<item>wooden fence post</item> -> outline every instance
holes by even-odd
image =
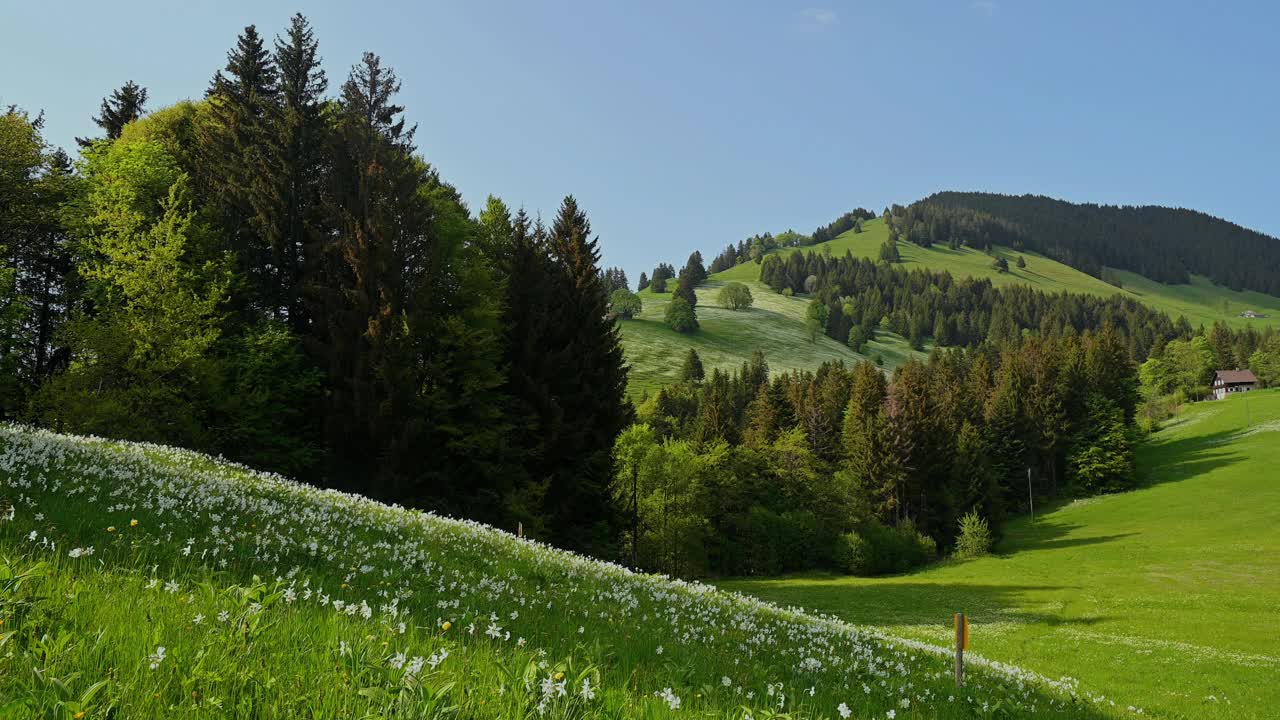
[[[967,616],[962,613],[955,613],[955,680],[957,687],[963,687],[964,683],[964,665],[963,654],[968,644],[968,623]]]

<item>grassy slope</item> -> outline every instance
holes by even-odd
[[[852,362],[882,354],[887,368],[896,367],[912,352],[903,338],[891,335],[882,337],[860,356],[826,337],[810,344],[803,322],[806,298],[783,298],[759,282],[759,264],[745,263],[712,276],[709,282],[698,290],[701,331],[691,335],[678,334],[663,326],[663,311],[670,296],[643,291],[644,311],[637,319],[621,323],[625,353],[632,368],[630,390],[637,397],[674,381],[688,348],[696,348],[708,367],[737,368],[755,349],[763,350],[773,370],[814,369],[824,361],[836,359]],[[1010,273],[998,273],[991,267],[992,257],[969,248],[954,251],[942,245],[928,249],[901,242],[902,266],[946,270],[959,277],[989,278],[995,285],[1026,284],[1047,292],[1087,293],[1107,297],[1119,292],[1175,317],[1183,314],[1194,326],[1224,319],[1234,327],[1280,324],[1280,298],[1249,292],[1235,292],[1198,277],[1189,285],[1164,285],[1128,272],[1118,272],[1125,288],[1119,289],[1063,264],[1033,253],[1023,253],[1028,267],[1018,270],[1015,261],[1018,254],[1005,248],[997,251],[1009,259]],[[778,250],[779,254],[829,250],[838,257],[851,250],[856,256],[877,258],[880,246],[887,238],[887,230],[880,218],[865,223],[863,233],[847,232],[829,242],[807,248]],[[721,283],[737,280],[749,284],[755,298],[754,310],[734,313],[717,306],[715,296]],[[1238,317],[1247,308],[1269,315],[1266,319],[1250,320]]]
[[[1280,324],[1280,298],[1253,292],[1235,292],[1198,277],[1189,285],[1165,285],[1128,272],[1118,272],[1124,286],[1120,289],[1063,264],[1033,253],[1021,253],[1002,248],[997,251],[1009,260],[1010,273],[999,273],[991,267],[992,257],[967,247],[954,251],[944,246],[924,248],[908,243],[899,243],[903,267],[923,266],[934,270],[947,270],[957,277],[969,276],[990,279],[996,286],[1027,284],[1047,292],[1070,292],[1109,296],[1118,292],[1138,300],[1175,318],[1184,314],[1193,325],[1210,325],[1217,319],[1238,327]],[[864,232],[857,234],[848,232],[826,243],[803,249],[822,251],[827,245],[837,257],[851,250],[856,256],[878,258],[880,245],[887,239],[887,229],[881,219],[875,219],[864,224]],[[759,266],[748,263],[716,275],[716,279],[758,279]],[[1245,309],[1252,309],[1268,315],[1267,319],[1249,320],[1238,316]],[[1018,270],[1014,261],[1020,253],[1026,258],[1028,267]],[[798,249],[785,249],[778,252],[786,254]],[[1224,300],[1229,304],[1224,314]]]
[[[949,614],[963,609],[973,617],[972,642],[977,651],[1051,675],[1071,674],[1091,687],[1142,706],[1161,717],[1271,718],[1280,704],[1280,568],[1280,483],[1275,482],[1280,459],[1280,391],[1269,391],[1194,406],[1139,448],[1139,467],[1151,486],[1131,493],[1082,501],[1056,508],[1034,520],[1022,518],[1009,525],[999,556],[938,567],[912,575],[883,579],[813,578],[728,582],[724,585],[771,600],[831,612],[851,621],[880,625],[905,636],[941,641],[949,635]]]
[[[636,574],[479,526],[384,506],[360,498],[319,491],[171,448],[120,444],[0,427],[0,495],[13,504],[0,513],[0,718],[338,718],[549,718],[772,717],[767,710],[783,709],[791,719],[831,719],[845,702],[857,718],[977,718],[985,705],[1053,717],[1116,717],[1105,705],[1069,698],[1073,688],[1011,668],[975,667],[963,695],[950,701],[949,657],[924,646],[879,638],[841,623],[780,609],[704,586]]]
[[[666,326],[662,319],[672,294],[657,295],[648,290],[642,291],[643,312],[634,319],[620,323],[627,361],[631,367],[629,390],[636,396],[654,392],[661,386],[675,382],[689,347],[697,350],[708,372],[714,367],[737,369],[757,348],[764,353],[773,373],[796,369],[813,370],[830,359],[851,363],[881,355],[887,368],[897,367],[912,351],[904,338],[888,332],[881,333],[860,355],[824,335],[811,342],[804,325],[804,315],[808,301],[801,298],[788,298],[773,292],[758,281],[749,281],[755,304],[748,310],[732,311],[719,305],[716,297],[723,281],[716,277],[697,289],[700,330],[690,334],[677,333]]]

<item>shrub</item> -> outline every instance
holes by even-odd
[[[720,290],[718,298],[721,305],[732,310],[738,310],[751,307],[753,303],[753,297],[751,291],[743,282],[730,282]]]
[[[625,319],[631,319],[642,311],[642,299],[637,295],[624,288],[619,288],[610,295],[610,310]]]
[[[839,568],[852,575],[865,576],[873,574],[872,562],[872,549],[867,541],[854,530],[841,536],[836,552],[836,562]]]
[[[903,573],[932,561],[937,555],[936,542],[916,529],[913,523],[907,520],[892,528],[875,522],[860,527],[858,531],[841,537],[836,559],[840,566],[853,574],[865,576],[899,573]]]
[[[992,545],[992,536],[988,522],[974,511],[970,511],[960,519],[960,527],[953,555],[958,558],[972,558],[984,556],[990,553]]]
[[[685,333],[694,331],[699,327],[694,308],[682,297],[677,295],[673,297],[665,312],[665,321],[667,325],[678,332]]]

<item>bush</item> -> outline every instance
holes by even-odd
[[[665,321],[667,325],[678,332],[685,333],[691,332],[699,328],[694,308],[682,297],[676,294],[668,305],[665,314]]]
[[[960,519],[960,528],[953,555],[958,558],[972,558],[984,556],[990,553],[992,545],[992,536],[988,522],[974,511],[970,511]]]
[[[836,562],[839,568],[850,574],[858,576],[865,576],[873,574],[872,562],[872,550],[867,541],[855,531],[842,535],[836,551]]]
[[[640,297],[636,294],[624,288],[619,288],[610,295],[610,310],[625,319],[631,319],[642,311],[642,302]]]
[[[937,544],[930,536],[922,535],[908,519],[894,528],[873,522],[863,526],[857,531],[841,537],[836,559],[840,566],[852,574],[864,576],[903,573],[932,561],[937,555]]]
[[[751,291],[743,282],[730,282],[720,290],[718,298],[721,305],[735,311],[751,307],[753,303],[753,297]]]

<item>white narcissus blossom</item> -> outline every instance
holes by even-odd
[[[92,536],[77,536],[74,529],[25,526],[47,498],[63,507],[95,497],[107,514],[93,528],[118,527],[149,556],[179,558],[187,551],[193,569],[233,566],[237,576],[274,578],[261,594],[246,595],[229,611],[198,603],[205,578],[165,569],[174,579],[160,580],[160,567],[139,570],[138,582],[176,597],[152,596],[144,601],[194,606],[182,617],[199,627],[212,615],[219,623],[254,622],[253,616],[326,609],[325,622],[339,623],[345,637],[400,638],[404,652],[373,650],[375,642],[360,643],[360,654],[386,657],[404,671],[405,683],[422,671],[453,673],[445,645],[467,646],[483,634],[490,642],[514,640],[510,651],[575,634],[604,638],[620,635],[663,641],[645,661],[657,670],[669,664],[664,643],[672,642],[672,655],[694,670],[684,684],[653,693],[670,711],[681,710],[681,694],[687,696],[717,682],[728,690],[714,694],[749,701],[767,693],[771,708],[808,693],[814,707],[834,708],[842,720],[854,715],[837,693],[861,686],[866,716],[929,716],[951,701],[946,649],[882,635],[827,617],[777,607],[702,584],[646,575],[525,540],[517,546],[485,525],[391,507],[354,495],[318,489],[186,451],[139,443],[106,443],[0,426],[0,477],[19,488],[18,528],[12,535],[35,543],[43,530],[82,558],[92,554]],[[1073,680],[1049,680],[1024,670],[976,658],[970,704],[974,710],[1000,702],[1014,716],[1030,715],[1049,702],[1058,713],[1068,713],[1069,697],[1082,696]],[[555,715],[561,697],[583,702],[601,697],[594,676],[572,687],[552,674],[544,711]],[[543,648],[532,654],[541,677],[564,660]],[[774,681],[750,686],[757,671],[763,678],[794,677],[789,686]],[[32,552],[55,551],[53,540],[27,546]],[[167,661],[158,649],[148,660],[159,668]],[[337,653],[350,657],[356,649],[341,641]],[[427,657],[410,656],[420,642]],[[212,627],[201,638],[217,637]]]

